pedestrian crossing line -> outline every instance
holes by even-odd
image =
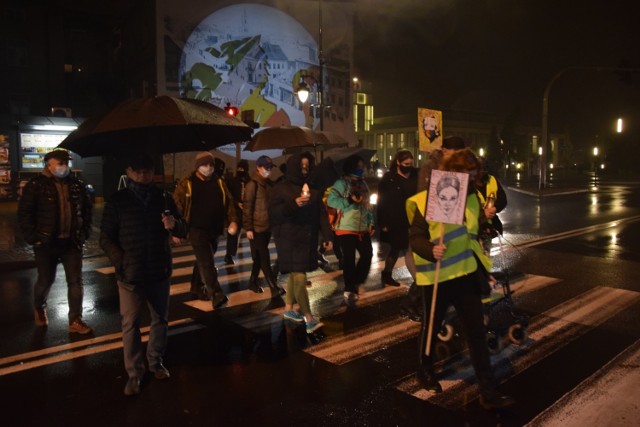
[[[31,352],[0,358],[0,376],[7,375],[61,362],[117,349],[122,347],[122,335],[120,332],[83,340]],[[169,321],[169,336],[176,335],[204,328],[205,326],[195,322],[195,320],[190,318]],[[150,326],[141,327],[141,337],[143,342],[148,342]]]
[[[87,269],[91,270],[90,266],[99,264],[110,263],[109,259],[105,254],[100,256],[96,256],[89,258],[83,258],[83,269]],[[172,254],[178,254],[186,252],[192,251],[191,245],[183,245],[177,246],[172,247]]]
[[[394,317],[383,322],[379,322],[351,331],[347,334],[331,339],[326,340],[305,350],[308,353],[337,365],[342,365],[350,361],[373,353],[383,348],[389,347],[416,336],[420,329],[420,324],[400,317]]]
[[[498,354],[492,357],[492,364],[498,378],[503,382],[517,375],[590,331],[615,315],[640,301],[640,292],[606,287],[596,287],[533,318],[527,331],[529,337],[526,343],[520,346],[510,344]],[[469,399],[477,397],[478,391],[473,370],[469,363],[466,350],[437,364],[445,368],[438,373],[444,393],[435,396],[421,388],[413,374],[400,381],[395,388],[422,400],[429,401],[440,406],[451,409],[463,407]]]

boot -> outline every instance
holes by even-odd
[[[273,276],[267,278],[267,280],[271,293],[271,297],[274,298],[280,297],[280,296],[285,294],[286,292],[285,290],[277,285],[277,282]]]
[[[400,283],[393,279],[391,272],[382,271],[381,276],[382,285],[385,286],[385,285],[397,287],[400,286]]]
[[[437,379],[432,367],[430,366],[421,365],[418,369],[417,374],[417,378],[419,383],[428,391],[433,394],[442,393],[442,388]]]
[[[264,292],[263,288],[258,285],[257,280],[258,282],[258,278],[259,277],[251,275],[249,281],[249,287],[248,285],[249,290],[250,290],[255,293],[262,293]]]

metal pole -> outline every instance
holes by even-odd
[[[319,12],[319,50],[318,54],[319,64],[320,69],[319,70],[318,95],[318,106],[320,113],[320,131],[324,131],[324,92],[323,94],[324,86],[324,67],[323,44],[322,14],[322,2],[323,1],[319,0],[318,4]]]
[[[545,89],[543,97],[542,116],[542,135],[541,142],[542,152],[540,158],[540,166],[539,189],[540,191],[546,187],[546,170],[548,146],[548,99],[552,84],[565,72],[572,69],[581,70],[610,71],[622,71],[635,72],[640,71],[640,69],[636,68],[606,67],[594,66],[571,66],[562,69],[549,81]]]

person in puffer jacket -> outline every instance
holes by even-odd
[[[140,393],[140,384],[146,371],[140,331],[142,308],[147,302],[151,317],[150,333],[146,353],[148,368],[158,380],[168,379],[170,374],[163,364],[163,357],[167,343],[170,282],[172,271],[171,236],[184,237],[187,232],[187,224],[179,212],[171,196],[153,184],[154,169],[152,157],[144,156],[130,159],[126,170],[127,185],[108,200],[104,209],[101,226],[100,245],[115,267],[119,296],[125,368],[129,378],[124,390],[125,395],[134,395]]]
[[[358,298],[358,287],[365,282],[369,273],[373,253],[371,238],[374,232],[373,216],[372,209],[369,203],[369,190],[364,178],[364,161],[359,155],[352,155],[345,160],[343,167],[343,177],[337,180],[330,191],[327,200],[327,205],[339,211],[339,219],[335,229],[335,234],[343,253],[343,275],[345,284],[344,295],[345,301],[348,306],[353,306]],[[356,264],[356,250],[360,256]]]

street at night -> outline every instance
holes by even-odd
[[[380,288],[379,279],[382,262],[375,255],[366,290],[353,310],[342,305],[342,276],[332,255],[330,266],[312,273],[310,295],[313,310],[325,323],[322,336],[307,337],[304,329],[282,319],[282,302],[247,290],[250,259],[244,238],[234,266],[222,266],[223,249],[217,253],[221,282],[230,299],[230,306],[212,312],[209,302],[192,301],[188,291],[193,257],[188,245],[175,248],[171,297],[169,346],[165,361],[172,377],[163,383],[150,376],[144,379],[140,396],[128,397],[121,393],[127,378],[123,367],[117,293],[113,270],[106,258],[99,254],[85,259],[84,319],[95,329],[91,336],[68,334],[66,326],[66,291],[61,267],[49,301],[49,327],[34,328],[31,300],[35,269],[24,269],[3,273],[0,297],[2,309],[0,372],[4,426],[53,425],[363,425],[379,426],[444,425],[635,425],[638,413],[633,391],[638,386],[640,283],[637,270],[640,223],[640,193],[636,182],[601,182],[597,189],[584,182],[537,197],[510,186],[508,207],[502,214],[505,230],[501,253],[498,239],[494,239],[492,254],[497,270],[504,261],[511,276],[515,310],[529,319],[526,339],[519,346],[504,340],[491,359],[501,382],[501,390],[515,397],[517,404],[505,410],[486,411],[478,404],[478,392],[461,337],[436,345],[437,371],[445,392],[433,397],[415,382],[418,324],[399,315],[399,305],[411,280],[405,267],[397,266],[393,275],[406,286]]]

